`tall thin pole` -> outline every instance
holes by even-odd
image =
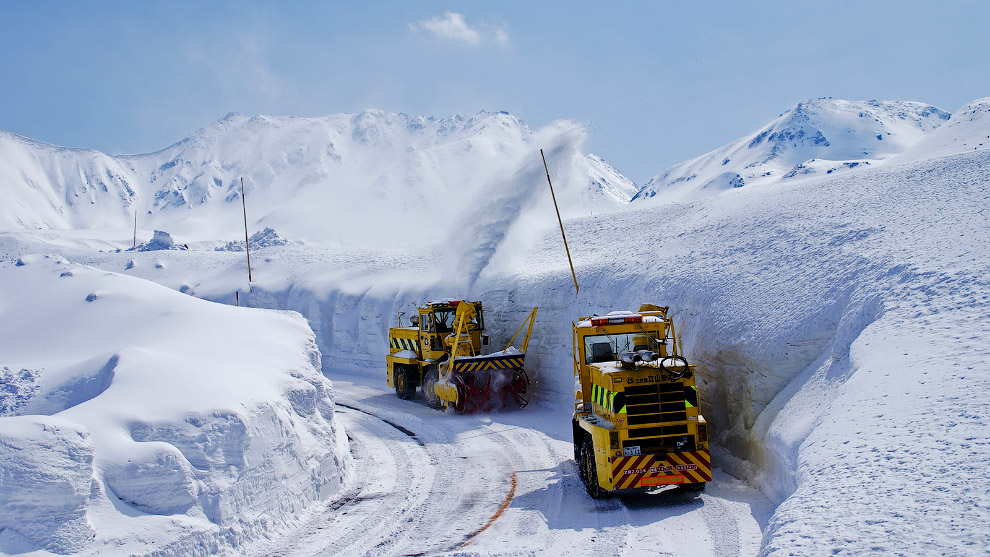
[[[563,241],[572,273],[572,277],[575,285],[576,294],[580,293],[577,280],[568,246],[567,245],[566,238],[559,211],[553,190],[547,165],[542,149],[540,149],[541,157],[543,161],[553,201],[557,215]]]
[[[246,203],[244,191],[243,177],[240,178],[241,186],[242,205],[244,217],[245,239],[245,245],[247,257],[247,261],[249,280],[249,288],[252,281],[250,259],[249,247],[248,230],[246,214]]]
[[[134,232],[133,243],[133,247],[136,248],[136,236],[137,216],[137,212],[135,209],[134,218]]]

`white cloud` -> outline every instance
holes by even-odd
[[[448,40],[474,46],[484,43],[507,44],[509,40],[508,32],[503,27],[486,24],[479,24],[472,27],[464,20],[464,15],[454,12],[446,12],[443,17],[436,16],[432,18],[410,24],[410,28],[414,31],[426,31],[441,39]]]

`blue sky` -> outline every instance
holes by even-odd
[[[990,1],[890,2],[430,2],[20,2],[0,1],[0,129],[61,146],[93,148],[114,154],[156,152],[233,111],[245,114],[316,116],[374,108],[417,115],[474,114],[481,110],[507,110],[536,128],[558,119],[570,119],[588,126],[586,150],[600,155],[639,185],[676,162],[695,157],[759,128],[801,100],[818,97],[923,101],[952,112],[970,100],[990,95]]]

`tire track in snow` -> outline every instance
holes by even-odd
[[[733,499],[722,500],[720,490],[701,496],[678,492],[596,501],[587,496],[570,453],[570,444],[532,427],[526,417],[510,414],[489,417],[448,416],[411,401],[401,401],[377,389],[338,391],[337,411],[350,437],[355,463],[353,476],[342,495],[318,509],[304,527],[282,538],[292,543],[280,547],[269,542],[267,555],[337,555],[506,554],[559,554],[562,548],[580,548],[581,554],[610,556],[644,552],[687,556],[695,550],[721,556],[739,556],[745,547],[758,547],[757,541],[739,539],[742,531]]]
[[[543,433],[527,429],[504,425],[498,426],[485,426],[484,430],[491,441],[498,445],[505,456],[521,470],[520,493],[540,493],[538,508],[516,509],[512,516],[516,537],[533,539],[533,546],[551,554],[559,551],[560,547],[573,544],[574,540],[569,538],[566,529],[561,533],[561,526],[573,521],[575,508],[564,505],[565,497],[576,492],[583,495],[585,490],[579,478],[576,466],[568,465],[569,459],[554,449],[549,438]],[[625,538],[628,528],[628,518],[625,507],[615,500],[593,501],[595,510],[593,518],[599,529],[590,539],[592,555],[615,555],[617,548],[625,547]],[[544,539],[537,539],[540,534],[537,525],[544,522],[529,515],[534,512],[542,513],[548,527]],[[557,478],[547,478],[537,472],[556,471]]]
[[[701,494],[700,497],[704,504],[701,511],[706,526],[713,540],[713,555],[717,557],[734,557],[739,556],[741,552],[739,527],[735,518],[727,509],[719,498],[706,494]]]
[[[351,436],[356,468],[361,476],[360,491],[351,497],[343,498],[328,505],[317,519],[333,528],[318,525],[290,550],[275,554],[348,555],[377,555],[396,552],[395,546],[406,539],[402,525],[407,524],[434,486],[433,468],[429,466],[414,466],[413,463],[427,458],[424,449],[407,435],[375,417],[343,405],[337,406],[348,409],[338,413]],[[320,530],[327,530],[327,536]]]
[[[338,412],[354,440],[356,464],[363,478],[363,491],[356,495],[347,495],[328,505],[322,515],[324,523],[334,523],[326,532],[337,539],[320,539],[319,527],[310,531],[310,539],[294,544],[295,551],[279,552],[285,555],[296,553],[324,555],[416,555],[448,551],[468,543],[494,523],[511,502],[513,490],[504,498],[503,479],[513,474],[502,464],[499,452],[483,451],[479,454],[461,455],[462,448],[453,442],[451,432],[417,420],[413,415],[403,416],[416,432],[396,423],[389,410],[368,405],[371,410],[338,401]],[[384,486],[375,485],[381,475],[386,481]]]

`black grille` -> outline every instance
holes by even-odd
[[[662,452],[677,446],[684,446],[683,437],[677,437],[674,441],[672,436],[685,436],[688,432],[688,425],[680,423],[688,421],[685,405],[685,390],[682,382],[668,382],[655,384],[630,386],[615,396],[616,411],[625,406],[627,424],[631,427],[626,431],[629,438],[628,445],[642,445],[644,452]]]
[[[687,421],[687,416],[684,410],[677,412],[641,414],[636,414],[629,412],[627,420],[629,426],[641,425],[653,423],[664,422]]]
[[[672,425],[654,427],[632,428],[627,430],[628,438],[634,438],[655,437],[675,435],[683,435],[688,433],[687,425],[680,424]]]
[[[629,386],[615,396],[614,407],[618,410],[625,406],[629,424],[634,425],[661,422],[680,421],[686,421],[685,404],[685,392],[682,382],[671,382],[645,385]]]

